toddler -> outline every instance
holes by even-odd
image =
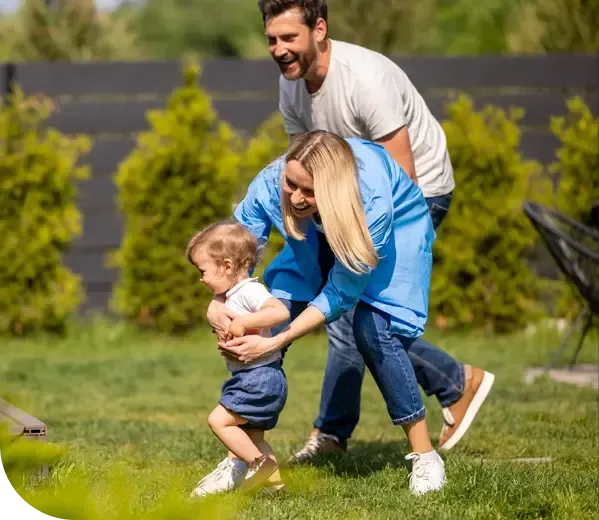
[[[226,359],[231,376],[223,385],[219,405],[209,414],[208,423],[213,433],[229,450],[229,456],[219,464],[215,470],[201,480],[191,496],[202,496],[241,488],[248,489],[263,486],[270,490],[282,489],[277,462],[271,447],[264,439],[264,431],[274,429],[287,398],[287,381],[281,365],[281,353],[277,352],[247,364]],[[251,334],[270,335],[270,328],[289,320],[289,310],[256,279],[249,277],[258,260],[258,243],[253,234],[237,222],[226,221],[214,224],[194,236],[188,244],[187,257],[200,273],[201,281],[216,295],[224,295],[226,307],[238,316],[230,323],[227,333],[235,337]]]

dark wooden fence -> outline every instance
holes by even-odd
[[[115,208],[113,176],[120,161],[132,150],[136,133],[147,128],[146,111],[164,106],[168,94],[181,83],[180,64],[174,61],[133,63],[69,63],[0,64],[0,89],[7,91],[13,81],[29,94],[44,93],[54,98],[59,108],[50,121],[53,126],[66,133],[86,133],[94,138],[94,147],[86,159],[93,171],[91,178],[80,185],[79,203],[84,216],[84,231],[67,258],[68,265],[83,276],[88,294],[85,308],[97,308],[105,306],[117,273],[105,267],[105,254],[119,245],[122,231],[122,217]],[[566,114],[565,99],[575,94],[582,95],[595,114],[599,114],[599,56],[564,55],[560,56],[531,57],[398,58],[394,60],[402,67],[425,98],[434,115],[441,119],[445,116],[444,107],[448,99],[461,91],[472,95],[478,108],[488,103],[503,108],[518,106],[525,109],[521,149],[525,156],[547,163],[554,159],[556,143],[548,128],[550,117]],[[240,131],[251,134],[261,122],[278,109],[278,69],[270,60],[234,60],[218,59],[204,62],[201,84],[211,93],[218,115]]]

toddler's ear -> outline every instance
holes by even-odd
[[[233,274],[233,263],[230,259],[226,258],[225,258],[223,262],[223,265],[225,269],[225,273],[230,276],[231,275]]]

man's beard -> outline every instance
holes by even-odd
[[[317,53],[316,46],[314,45],[301,55],[290,53],[290,54],[294,61],[289,63],[294,67],[291,69],[287,69],[283,64],[286,62],[277,61],[281,70],[282,75],[288,80],[298,80],[304,78],[317,58]]]

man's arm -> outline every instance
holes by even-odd
[[[384,146],[391,156],[416,184],[418,184],[418,179],[416,174],[413,153],[407,128],[408,127],[404,126],[375,141]]]
[[[406,123],[403,100],[401,96],[400,86],[396,84],[396,78],[387,73],[383,72],[375,75],[361,77],[355,92],[355,103],[358,117],[372,140],[384,146],[391,156],[414,182],[418,183],[415,169],[413,153]]]

